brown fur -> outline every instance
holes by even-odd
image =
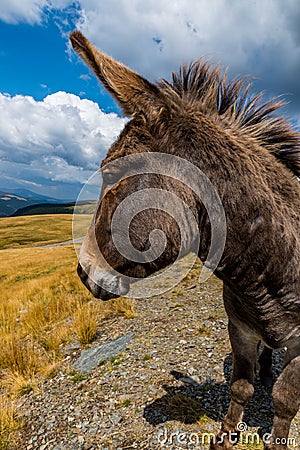
[[[97,50],[80,32],[74,32],[71,36],[73,47],[94,71],[106,88],[117,100],[125,112],[133,117],[111,148],[102,164],[104,179],[103,192],[93,228],[100,251],[113,268],[126,275],[144,277],[173,262],[178,253],[180,243],[175,221],[160,211],[144,211],[133,221],[130,231],[133,245],[142,251],[148,247],[147,237],[155,227],[163,230],[167,238],[166,250],[158,260],[152,263],[134,263],[119,255],[112,241],[109,230],[112,217],[118,204],[131,193],[154,186],[173,192],[188,203],[197,218],[201,242],[198,256],[205,261],[210,243],[210,225],[203,205],[190,190],[171,177],[177,168],[170,166],[170,177],[132,177],[121,181],[121,174],[115,172],[112,190],[105,171],[108,163],[112,163],[122,156],[143,153],[146,161],[148,152],[162,152],[178,156],[193,163],[211,180],[221,198],[227,221],[227,238],[223,255],[215,273],[224,281],[224,305],[229,318],[229,332],[234,358],[231,403],[220,433],[235,432],[238,421],[242,418],[244,406],[252,394],[258,341],[262,340],[269,349],[287,347],[285,367],[272,392],[276,411],[271,444],[266,444],[266,449],[271,448],[276,439],[287,437],[290,424],[299,407],[300,301],[300,238],[299,234],[300,202],[300,184],[296,177],[300,175],[299,135],[286,120],[272,115],[283,103],[277,100],[261,103],[261,94],[250,98],[250,84],[239,79],[227,83],[226,76],[221,71],[200,60],[190,66],[184,66],[178,75],[174,74],[172,83],[163,80],[156,84],[152,84],[123,65]],[[91,281],[91,271],[94,265],[101,269],[104,277],[113,277],[101,260],[95,261],[92,240],[87,236],[82,254],[88,262],[86,272],[80,265],[79,274],[94,296],[107,299],[112,296],[109,292]],[[260,358],[262,379],[271,379],[271,350],[267,349]],[[193,234],[185,217],[187,231],[184,244],[186,252],[192,249]],[[226,438],[223,444],[211,442],[211,449],[232,449],[231,443]],[[278,449],[287,448],[284,443]]]

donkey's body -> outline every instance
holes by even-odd
[[[300,238],[299,232],[300,210],[300,184],[295,176],[300,174],[299,136],[284,119],[272,119],[270,115],[281,103],[271,102],[258,106],[259,97],[248,100],[248,87],[239,80],[227,84],[219,69],[213,69],[200,61],[189,68],[184,67],[179,75],[173,75],[173,84],[163,81],[155,86],[124,66],[96,50],[80,33],[76,32],[71,36],[73,47],[93,69],[104,85],[120,103],[126,113],[135,117],[126,126],[119,139],[109,150],[106,160],[102,164],[105,175],[105,164],[132,153],[166,152],[190,161],[206,175],[216,188],[224,208],[227,222],[227,235],[225,248],[215,273],[224,283],[224,303],[229,319],[229,333],[233,350],[234,364],[231,385],[232,397],[228,413],[223,422],[219,440],[212,442],[211,449],[232,449],[229,436],[242,418],[244,406],[253,393],[254,372],[259,340],[267,346],[260,358],[262,378],[270,376],[271,353],[268,349],[287,347],[284,369],[273,389],[273,399],[276,412],[271,440],[265,448],[284,449],[291,421],[299,409],[300,391]],[[151,187],[154,180],[148,177],[146,181],[131,179],[127,181],[119,180],[113,189],[109,189],[110,182],[104,182],[101,201],[94,222],[81,250],[79,272],[84,283],[96,297],[107,298],[125,293],[128,288],[122,283],[122,276],[116,276],[112,268],[124,274],[144,277],[171,263],[178,247],[178,235],[172,223],[158,213],[142,213],[132,234],[134,245],[142,250],[146,249],[147,237],[153,228],[161,228],[168,237],[166,251],[157,263],[131,263],[117,253],[108,230],[115,207],[129,193],[142,188]],[[204,206],[190,193],[183,193],[181,185],[175,183],[175,189],[187,199],[198,221],[200,240],[199,256],[205,261],[210,243],[210,227]],[[170,191],[170,182],[166,181],[160,185]],[[96,245],[101,249],[101,256],[97,253]],[[96,241],[90,238],[94,231]],[[193,235],[187,238],[192,243]]]

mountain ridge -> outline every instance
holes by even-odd
[[[42,195],[29,190],[20,188],[7,190],[4,188],[0,188],[0,218],[8,217],[14,214],[18,209],[37,204],[45,203],[56,204],[63,203],[64,200]]]

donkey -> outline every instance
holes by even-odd
[[[211,450],[233,449],[231,435],[238,432],[238,424],[242,419],[244,407],[254,393],[254,377],[259,341],[266,347],[260,358],[262,380],[270,382],[272,349],[286,348],[283,370],[274,385],[272,393],[275,414],[271,436],[264,449],[286,450],[290,425],[299,408],[300,398],[300,241],[299,231],[300,205],[300,136],[286,120],[273,114],[284,103],[277,99],[261,102],[261,94],[249,96],[250,82],[244,79],[226,80],[226,73],[201,59],[190,65],[184,65],[170,83],[164,79],[154,84],[95,48],[78,30],[69,36],[74,49],[95,73],[108,91],[117,101],[126,115],[131,117],[118,139],[111,147],[102,163],[103,185],[93,222],[85,238],[79,257],[78,274],[85,285],[95,297],[104,300],[126,294],[129,288],[126,277],[144,278],[173,263],[179,253],[180,234],[173,219],[164,211],[150,208],[136,215],[130,225],[131,244],[143,254],[149,247],[149,235],[154,228],[165,233],[165,250],[154,260],[129,260],[120,253],[114,243],[111,231],[111,222],[118,205],[132,193],[156,186],[168,192],[174,192],[188,204],[197,222],[200,241],[198,254],[201,260],[205,261],[210,243],[210,225],[203,203],[179,180],[171,180],[174,169],[171,165],[169,177],[152,175],[123,177],[131,168],[125,165],[121,171],[113,164],[121,158],[133,154],[149,155],[158,152],[177,156],[190,162],[208,177],[218,193],[225,212],[227,225],[225,246],[214,274],[223,281],[223,295],[233,356],[233,371],[231,381],[231,402],[219,433],[210,443]],[[185,254],[193,249],[193,229],[183,209],[179,213],[186,230],[184,238]]]

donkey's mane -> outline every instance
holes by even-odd
[[[167,96],[174,101],[179,97],[216,120],[226,128],[253,139],[269,151],[292,171],[296,176],[300,177],[300,135],[285,118],[272,115],[274,112],[286,104],[277,97],[262,103],[263,92],[253,95],[248,94],[252,85],[248,78],[237,78],[231,81],[227,82],[227,72],[222,71],[219,66],[213,67],[207,62],[200,59],[190,65],[183,65],[177,74],[173,72],[172,76],[173,80],[172,84],[163,79],[159,84]]]

